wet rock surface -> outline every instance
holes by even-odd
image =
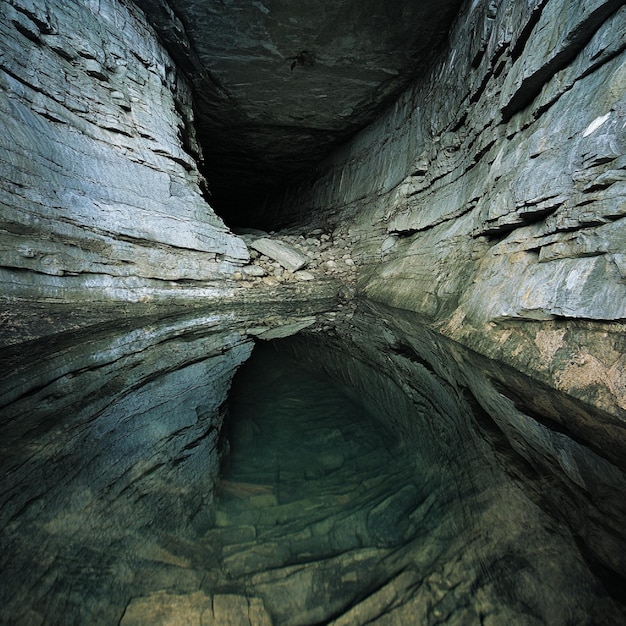
[[[175,593],[197,590],[205,567],[213,557],[209,549],[193,541],[208,527],[213,515],[211,506],[222,450],[220,430],[226,410],[227,393],[235,370],[249,356],[253,343],[247,329],[296,326],[328,308],[327,303],[267,307],[268,303],[237,310],[158,310],[139,318],[136,311],[101,311],[98,317],[75,319],[65,331],[52,335],[37,326],[29,335],[44,334],[25,341],[16,333],[11,344],[3,345],[0,366],[2,372],[0,418],[1,443],[0,518],[0,620],[4,623],[118,623],[130,598],[164,588]]]
[[[147,617],[169,625],[184,617],[211,625],[220,613],[233,624],[361,624],[434,623],[565,624],[573,617],[580,624],[624,623],[624,612],[604,594],[565,527],[547,516],[521,485],[503,472],[488,445],[475,434],[472,416],[453,383],[424,369],[423,363],[406,364],[404,353],[385,369],[361,360],[362,352],[374,349],[359,336],[373,329],[354,319],[351,338],[288,339],[278,353],[260,349],[235,383],[227,429],[230,446],[218,487],[214,526],[198,540],[209,559],[200,566],[205,571],[199,591],[182,592],[164,588],[130,600],[120,623],[134,625]],[[357,406],[328,379],[313,377],[283,354],[301,354],[319,373],[323,368],[337,380],[352,380],[346,391],[367,401],[378,421]],[[436,360],[429,365],[436,370],[443,364]],[[392,415],[400,419],[389,431]],[[392,327],[382,330],[389,340]]]
[[[625,564],[623,558],[626,537],[621,529],[625,513],[621,496],[626,484],[623,462],[624,430],[616,425],[606,446],[589,449],[581,436],[552,420],[548,409],[567,416],[585,415],[598,425],[604,417],[590,415],[587,408],[567,396],[554,394],[530,379],[439,337],[412,314],[379,306],[366,305],[358,307],[347,320],[322,333],[314,333],[315,341],[295,337],[285,341],[284,348],[312,368],[353,389],[354,396],[364,403],[418,450],[428,467],[455,467],[454,457],[462,466],[453,480],[462,493],[456,496],[462,501],[472,489],[483,490],[488,501],[493,469],[470,461],[475,452],[485,463],[491,456],[507,475],[497,499],[501,498],[498,520],[504,537],[512,538],[518,558],[520,536],[501,516],[503,510],[517,510],[508,481],[510,477],[528,500],[516,514],[522,520],[535,506],[548,512],[562,529],[569,528],[582,558],[617,602],[623,597]],[[469,497],[460,519],[473,510],[479,519],[483,509]],[[545,594],[526,579],[527,591],[536,599]],[[534,408],[520,402],[520,397],[538,399]],[[486,557],[486,571],[497,571],[497,566]],[[579,621],[595,620],[583,608]],[[558,580],[547,568],[544,580]],[[626,619],[619,609],[615,619],[620,624]],[[563,618],[546,614],[538,621]],[[487,517],[479,522],[494,531]],[[569,588],[573,581],[562,579],[563,588]],[[466,470],[472,476],[463,488]],[[529,559],[534,565],[543,557]],[[460,437],[462,450],[456,448]],[[616,447],[623,451],[612,455]],[[533,528],[536,522],[526,520]]]
[[[493,379],[500,368],[442,344],[436,333],[424,334],[404,313],[383,308],[365,316],[353,301],[333,310],[321,301],[314,307],[257,303],[237,309],[157,312],[153,318],[118,318],[8,346],[2,351],[2,467],[0,520],[2,620],[8,623],[176,623],[291,624],[435,623],[566,624],[572,615],[580,624],[625,623],[623,609],[610,598],[606,579],[595,577],[598,558],[618,585],[624,551],[623,473],[619,467],[506,403]],[[278,351],[262,355],[254,373],[234,387],[227,412],[225,402],[235,369],[251,354],[251,336],[284,337],[305,327],[308,338],[282,339]],[[318,374],[312,378],[288,356],[295,355]],[[581,554],[574,535],[591,549]],[[557,452],[561,466],[544,461]]]
[[[445,335],[588,405],[595,418],[578,414],[572,420],[528,399],[541,415],[547,412],[561,427],[577,429],[585,422],[583,440],[612,454],[609,438],[598,444],[599,433],[612,424],[626,424],[626,365],[623,339],[626,314],[626,286],[623,273],[624,225],[624,101],[625,87],[623,34],[626,14],[623,4],[609,0],[573,6],[557,0],[520,5],[508,2],[467,4],[451,32],[451,46],[434,61],[430,74],[407,91],[387,113],[280,196],[266,204],[267,214],[291,224],[319,225],[350,242],[352,258],[359,267],[357,293],[367,298],[419,313]]]
[[[450,48],[433,55],[427,73],[373,124],[279,197],[262,197],[253,172],[234,170],[221,180],[249,181],[270,230],[232,234],[207,204],[192,103],[192,90],[212,82],[199,50],[186,49],[185,26],[164,2],[141,2],[159,12],[154,21],[172,59],[132,2],[3,1],[0,22],[0,326],[0,621],[8,623],[360,623],[624,624],[626,403],[624,243],[624,8],[618,0],[466,3],[450,34]],[[317,105],[302,87],[321,88],[314,75],[337,58],[264,47],[265,35],[222,29],[222,35],[262,43],[246,52],[263,64],[281,58],[280,84],[314,112],[293,119],[283,110],[267,134],[260,120],[239,124],[248,114],[217,84],[195,110],[227,110],[228,123],[218,120],[214,156],[243,149],[242,132],[257,146],[272,144],[263,163],[280,175],[274,156],[298,168],[384,100],[396,78],[327,129],[311,125],[333,111]],[[232,475],[221,478],[218,506],[214,501],[230,381],[257,341],[282,339],[300,331],[309,338],[282,341],[282,350],[327,373],[381,420],[383,433],[319,413],[327,398],[317,395],[305,421],[293,395],[270,416],[251,420],[232,440]],[[418,313],[418,318],[383,307],[360,310],[355,294]],[[268,3],[253,3],[238,15],[254,30],[249,11],[267,15]],[[202,6],[227,16],[243,7],[236,1]],[[270,443],[271,461],[255,465],[259,445]],[[390,430],[399,433],[404,449],[385,444]],[[251,398],[283,384],[270,378]],[[321,21],[344,2],[319,10]],[[234,470],[242,456],[250,469]],[[254,249],[264,238],[273,248]]]

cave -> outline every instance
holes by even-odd
[[[0,624],[203,624],[257,626],[460,624],[626,624],[626,121],[625,8],[620,0],[498,0],[290,2],[286,0],[0,0]]]

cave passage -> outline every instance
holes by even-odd
[[[582,618],[575,596],[579,592],[585,603],[601,602],[603,595],[566,530],[527,498],[476,438],[472,438],[457,415],[450,415],[455,438],[439,443],[424,422],[440,419],[441,405],[428,415],[420,415],[414,404],[396,405],[394,376],[371,379],[375,363],[359,363],[350,352],[329,350],[323,339],[299,336],[290,339],[258,343],[249,359],[236,374],[230,394],[222,470],[216,503],[215,526],[204,537],[219,554],[221,586],[249,598],[260,598],[274,624],[354,624],[501,623],[534,624],[560,622],[567,605]],[[388,401],[387,411],[379,412],[367,395]],[[417,435],[397,426],[408,421],[418,424]],[[333,367],[346,368],[353,374],[332,376]],[[390,415],[408,410],[409,414],[397,415],[396,427]],[[423,403],[437,402],[437,398],[424,396]],[[474,416],[466,414],[466,424],[473,423]]]
[[[382,417],[359,402],[355,391],[319,372],[313,372],[282,349],[281,342],[258,342],[250,359],[236,373],[229,399],[229,414],[225,423],[226,444],[216,506],[216,526],[204,538],[219,550],[222,574],[235,588],[261,597],[275,624],[318,624],[340,616],[382,588],[399,590],[415,578],[413,574],[403,576],[402,553],[420,534],[423,538],[438,524],[446,524],[435,512],[445,497],[438,466],[424,464],[419,451],[386,425]],[[430,545],[438,551],[439,533],[433,533]],[[342,618],[349,624],[355,616]]]

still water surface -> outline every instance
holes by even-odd
[[[449,458],[450,444],[440,450],[425,428],[422,436],[393,431],[383,415],[360,403],[357,387],[308,369],[284,353],[262,343],[236,376],[232,389],[227,430],[230,449],[225,461],[217,505],[216,528],[208,534],[221,547],[223,576],[252,595],[260,597],[277,624],[336,624],[583,624],[620,623],[623,618],[586,566],[568,532],[533,503],[474,438],[456,442],[456,458]],[[335,354],[333,358],[349,360],[349,354]],[[422,413],[413,417],[419,421],[429,418]]]
[[[626,624],[623,606],[606,593],[606,576],[581,555],[580,544],[604,546],[619,519],[609,506],[605,517],[590,518],[587,494],[571,489],[566,478],[529,468],[477,404],[475,392],[483,390],[482,404],[503,398],[488,384],[493,371],[419,328],[415,321],[392,311],[358,312],[341,327],[255,346],[244,329],[271,326],[275,312],[241,309],[230,311],[190,311],[179,317],[129,318],[4,347],[0,424],[0,624],[152,624],[197,623],[274,625],[353,624],[539,625]],[[565,511],[558,522],[546,512],[543,495]],[[573,537],[569,516],[587,535]]]

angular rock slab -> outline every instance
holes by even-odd
[[[196,592],[184,595],[176,595],[161,591],[148,596],[134,599],[130,602],[120,623],[123,626],[128,626],[150,624],[154,626],[186,626],[191,623],[203,626],[271,626],[271,620],[261,600],[253,597],[249,598],[233,594],[208,596],[201,592]]]
[[[289,271],[294,272],[306,266],[310,259],[290,246],[280,241],[267,238],[262,238],[254,241],[249,246],[277,262],[283,267]]]

